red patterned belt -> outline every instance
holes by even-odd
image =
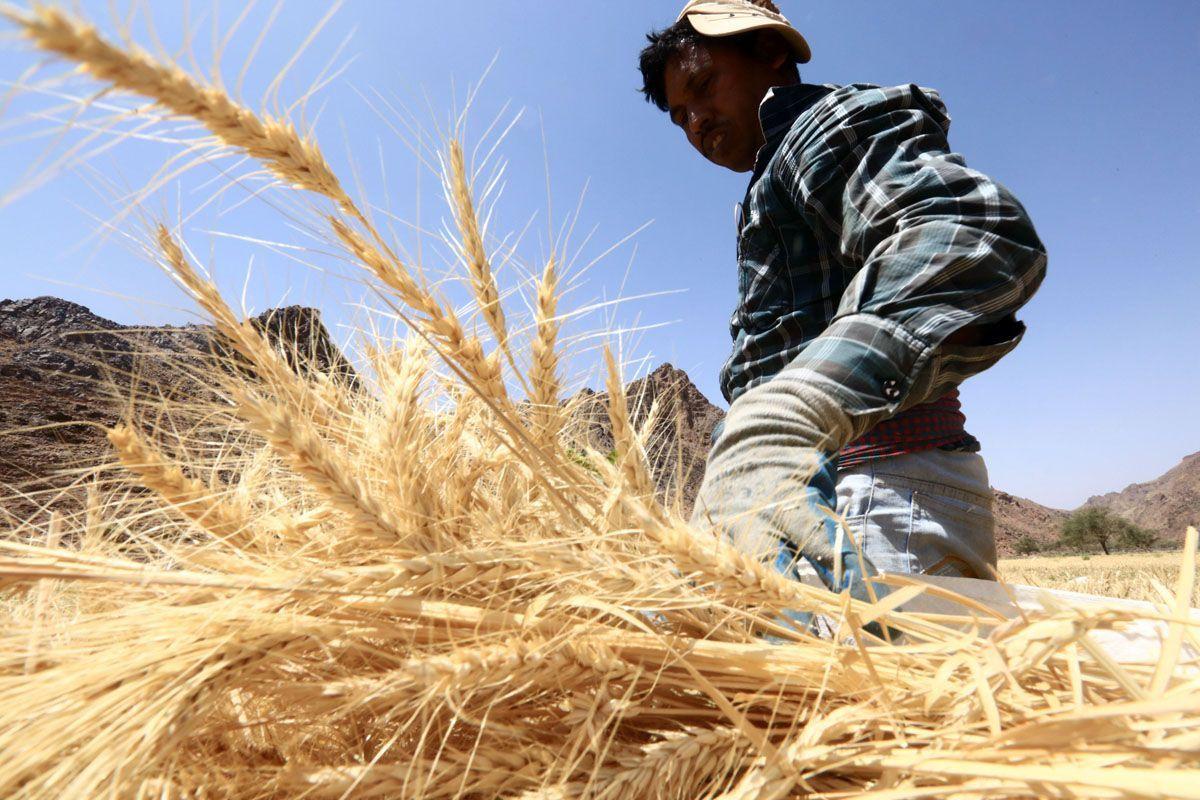
[[[944,446],[958,444],[971,438],[965,431],[965,416],[961,410],[959,391],[955,389],[935,401],[916,406],[878,424],[860,438],[845,446],[839,453],[838,468],[845,468],[872,460],[928,450]]]

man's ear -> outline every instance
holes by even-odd
[[[761,30],[756,32],[756,51],[762,60],[768,64],[772,69],[779,70],[792,59],[791,52],[786,42],[778,32],[771,30]]]

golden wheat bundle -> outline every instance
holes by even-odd
[[[149,400],[109,435],[115,459],[81,505],[29,521],[20,536],[0,540],[0,795],[13,798],[186,797],[284,798],[1200,797],[1200,674],[1184,654],[1200,646],[1188,605],[1195,575],[1196,535],[1192,531],[1176,592],[1156,607],[1047,609],[1008,618],[965,597],[904,581],[875,604],[787,580],[710,532],[693,530],[654,498],[645,431],[633,425],[609,357],[613,460],[575,436],[570,406],[560,404],[556,262],[546,264],[532,303],[530,367],[508,377],[529,389],[524,402],[511,398],[506,377],[525,353],[512,334],[493,275],[461,147],[447,143],[452,207],[469,281],[496,347],[491,353],[342,189],[313,139],[285,121],[256,115],[220,90],[144,54],[106,41],[91,26],[55,8],[5,12],[31,42],[121,90],[192,118],[291,185],[330,199],[329,240],[374,281],[416,335],[401,342],[377,336],[366,349],[375,380],[370,388],[303,369],[238,315],[191,261],[181,231],[158,225],[148,245],[228,341],[239,368],[212,368],[213,396],[187,405]],[[1118,664],[1094,638],[1150,618],[1167,631],[1157,665]],[[828,639],[789,626],[787,609],[815,612],[832,622]],[[938,592],[953,610],[931,614],[902,609],[920,596]]]

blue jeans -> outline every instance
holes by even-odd
[[[866,555],[880,572],[915,573],[987,579],[995,578],[996,557],[992,493],[985,464],[980,454],[957,450],[936,449],[873,461],[839,471],[837,481],[838,511]]]

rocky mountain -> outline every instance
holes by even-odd
[[[1181,540],[1188,526],[1200,526],[1200,451],[1186,457],[1176,466],[1155,480],[1133,484],[1120,491],[1092,497],[1086,501],[1085,506],[1102,506],[1140,526],[1156,532],[1167,541]]]
[[[30,299],[0,301],[0,497],[24,494],[32,503],[36,494],[69,481],[71,469],[96,463],[108,451],[102,428],[116,422],[131,394],[147,392],[184,396],[210,391],[204,381],[196,378],[209,354],[225,352],[213,328],[197,325],[154,328],[127,327],[97,316],[83,306],[50,296]],[[288,343],[285,351],[314,368],[353,377],[353,370],[329,337],[316,311],[298,306],[271,310],[253,320],[273,341]],[[13,502],[5,501],[6,510],[13,511]]]
[[[134,329],[97,316],[81,305],[48,296],[34,299],[0,301],[0,496],[45,489],[54,484],[47,476],[69,476],[70,468],[94,462],[107,452],[102,427],[116,422],[131,391],[149,391],[182,395],[209,390],[190,376],[211,351],[223,352],[219,337],[206,325]],[[702,394],[683,371],[665,363],[645,377],[631,382],[624,390],[635,426],[642,426],[656,402],[658,409],[648,451],[662,497],[689,512],[701,482],[713,430],[725,414]],[[1086,505],[1102,505],[1171,541],[1181,538],[1187,525],[1200,525],[1200,453],[1195,453],[1160,478],[1088,500]],[[269,311],[254,320],[273,340],[283,342],[309,367],[355,379],[352,368],[331,340],[316,311],[298,306]],[[1047,545],[1055,538],[1068,513],[996,490],[997,544],[1002,555],[1011,555],[1015,541],[1025,534]],[[592,445],[604,453],[613,447],[605,394],[585,389],[573,402],[585,436]]]
[[[658,406],[647,452],[652,465],[660,494],[667,503],[679,502],[685,514],[689,515],[703,477],[704,467],[714,428],[724,416],[724,411],[710,403],[684,372],[665,362],[648,375],[629,383],[624,390],[633,425],[640,430],[657,401]],[[613,440],[607,412],[608,394],[584,389],[574,400],[589,444],[602,452],[612,449]]]
[[[9,512],[16,512],[14,494],[32,495],[69,482],[72,469],[96,463],[108,454],[103,429],[117,421],[131,394],[146,392],[184,397],[210,391],[203,381],[192,378],[210,368],[203,364],[209,353],[227,354],[213,328],[199,325],[150,328],[127,327],[96,315],[84,306],[50,296],[30,299],[0,301],[0,494]],[[701,480],[712,431],[724,413],[705,398],[683,372],[666,364],[626,387],[627,399],[635,425],[642,425],[656,401],[659,409],[648,449],[664,497],[676,498],[689,511]],[[330,339],[315,309],[291,307],[271,310],[253,320],[272,340],[287,343],[285,350],[308,362],[308,367],[353,378],[353,370]],[[588,439],[603,452],[612,448],[604,394],[586,390],[574,401]]]

